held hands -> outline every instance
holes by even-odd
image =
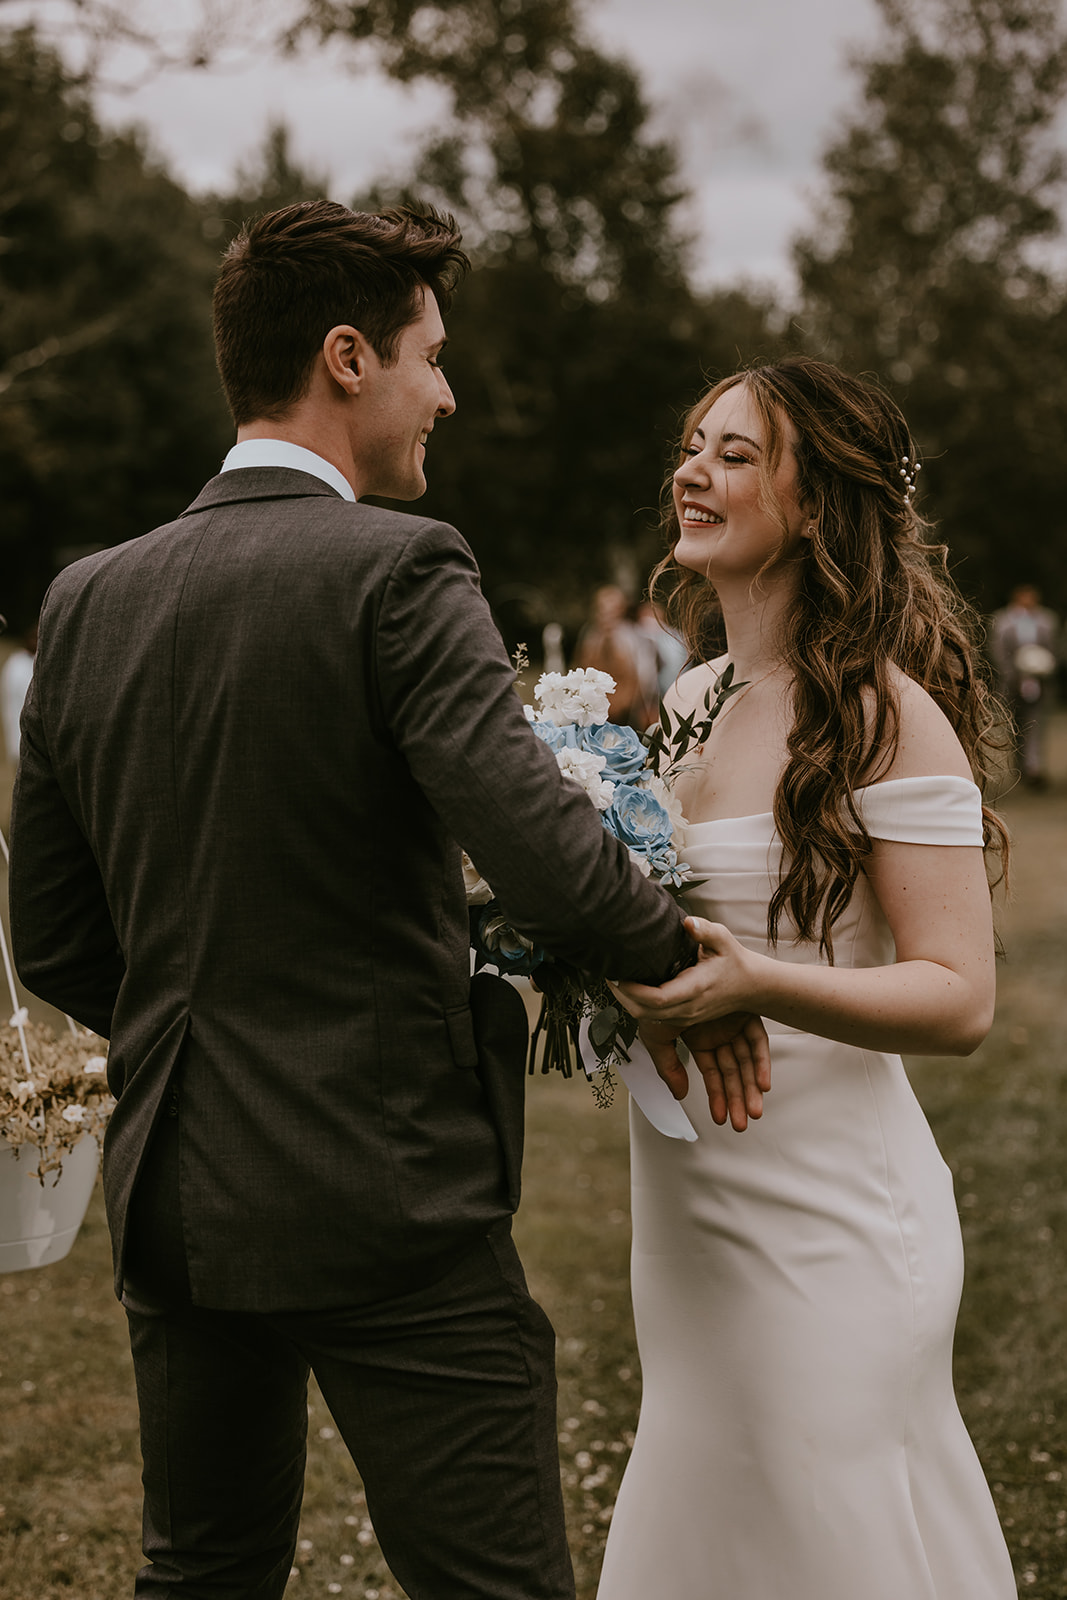
[[[771,1089],[769,1044],[763,1022],[745,1004],[753,980],[747,970],[748,953],[722,925],[687,917],[686,930],[700,947],[698,963],[659,988],[633,983],[611,985],[620,1002],[640,1022],[640,1035],[660,1074],[677,1099],[683,1099],[688,1089],[688,1076],[677,1055],[675,1041],[683,1037],[705,1082],[712,1119],[721,1126],[728,1120],[737,1132],[762,1115],[763,1095]]]

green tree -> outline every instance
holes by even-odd
[[[458,400],[457,416],[432,441],[426,510],[457,522],[474,546],[506,632],[520,636],[553,614],[578,625],[590,587],[613,576],[638,591],[660,548],[653,513],[679,414],[690,404],[709,370],[722,370],[774,346],[768,306],[739,292],[698,300],[686,281],[686,250],[672,217],[680,192],[672,149],[647,133],[647,110],[633,69],[600,53],[585,39],[570,0],[313,0],[293,37],[348,38],[401,81],[430,80],[452,90],[451,124],[427,147],[406,191],[456,212],[477,267],[451,313],[446,366]]]
[[[0,492],[5,509],[0,546],[4,574],[0,609],[16,618],[33,610],[55,566],[81,550],[117,543],[175,515],[216,466],[227,437],[225,412],[214,371],[210,332],[210,292],[215,252],[203,236],[200,208],[153,162],[136,133],[108,134],[94,120],[87,85],[73,77],[30,29],[0,35]]]
[[[328,197],[331,186],[329,174],[313,172],[300,166],[292,152],[290,131],[283,122],[274,122],[269,127],[262,147],[250,164],[238,168],[228,192],[205,196],[202,202],[204,235],[224,245],[235,236],[241,225],[251,217],[302,201]]]
[[[861,64],[865,94],[861,111],[825,157],[830,199],[816,229],[795,250],[810,337],[815,346],[853,370],[872,370],[897,392],[926,458],[925,500],[953,548],[963,585],[991,608],[1013,582],[1035,578],[1059,604],[1067,598],[1067,469],[1060,444],[1067,426],[1067,336],[1063,286],[1042,264],[1041,248],[1060,230],[1056,202],[1064,166],[1050,134],[1067,85],[1067,38],[1054,0],[881,0],[885,37]]]
[[[672,219],[679,192],[672,151],[648,135],[646,110],[632,69],[593,50],[581,32],[570,0],[370,0],[366,3],[326,4],[311,2],[291,40],[348,38],[357,61],[368,51],[401,81],[432,80],[452,89],[453,113],[412,174],[404,196],[434,201],[458,212],[477,265],[450,318],[448,369],[459,400],[459,413],[434,440],[426,511],[456,521],[474,544],[506,630],[520,638],[552,615],[578,625],[590,586],[612,576],[638,590],[659,549],[654,510],[678,419],[708,375],[775,348],[772,306],[739,291],[699,299],[687,285],[685,248]],[[193,203],[170,184],[171,203],[186,210],[188,225],[176,228],[172,284],[187,316],[193,301],[206,329],[207,281],[189,276],[189,260],[204,265],[246,216],[325,191],[325,177],[299,169],[283,128],[275,127],[254,168],[236,174],[232,192]],[[186,411],[217,457],[224,439],[203,424],[204,405],[218,405],[200,332],[183,344],[185,358],[199,362],[199,386]],[[78,0],[98,37],[136,45],[136,13]],[[87,227],[106,198],[95,178],[103,150],[123,147],[134,167],[144,152],[94,128],[85,160],[91,179]],[[182,58],[210,64],[213,8],[208,6]],[[64,254],[71,283],[84,281],[82,242],[72,235]],[[54,63],[53,102],[86,96]],[[114,538],[147,525],[135,496]],[[50,424],[45,433],[65,463],[71,439]],[[63,539],[108,542],[94,511],[91,530]],[[109,489],[123,483],[122,450],[116,441]],[[400,197],[377,192],[356,202],[375,207]],[[117,315],[103,284],[103,318]],[[157,248],[146,259],[165,269]]]

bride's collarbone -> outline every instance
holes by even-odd
[[[687,754],[675,786],[688,821],[694,822],[771,812],[777,785],[788,758],[789,700],[781,682],[761,681],[742,688],[725,702],[703,740]]]
[[[739,780],[735,775],[726,775],[720,781],[711,773],[699,773],[684,787],[679,783],[678,796],[687,821],[694,824],[730,818],[768,814],[773,812],[777,773],[772,781],[764,781],[763,774],[753,782],[749,776]]]
[[[687,818],[691,823],[767,813],[773,809],[775,792],[788,755],[784,739],[762,742],[740,728],[729,735],[725,726],[721,732],[714,729],[696,753],[686,761],[676,783],[678,797]]]

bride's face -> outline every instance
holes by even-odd
[[[701,419],[673,479],[673,497],[681,535],[673,551],[676,561],[717,583],[731,578],[750,579],[767,569],[767,577],[798,550],[806,523],[796,499],[795,429],[783,418],[783,448],[773,479],[773,490],[782,516],[762,501],[760,464],[768,448],[765,425],[743,382],[720,395]]]

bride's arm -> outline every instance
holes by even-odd
[[[804,1031],[871,1050],[966,1055],[978,1047],[991,1025],[995,994],[992,916],[982,854],[977,846],[907,844],[876,839],[864,870],[892,931],[898,960],[891,967],[855,968],[795,964],[745,949],[722,926],[694,919],[691,930],[701,943],[701,962],[659,990],[625,984],[619,992],[624,1005],[641,1019],[685,1028],[734,1010],[749,1010]],[[889,777],[968,773],[963,754],[945,719],[925,694],[912,684],[902,695],[900,745]]]
[[[914,845],[877,841],[868,873],[896,940],[898,959],[892,966],[858,968],[799,965],[747,950],[721,925],[692,918],[687,925],[702,947],[700,962],[658,990],[626,983],[617,990],[628,1010],[641,1019],[683,1029],[733,1011],[748,1010],[803,1031],[870,1050],[967,1056],[982,1042],[992,1022],[995,993],[993,943],[988,891],[980,850],[976,847]]]

